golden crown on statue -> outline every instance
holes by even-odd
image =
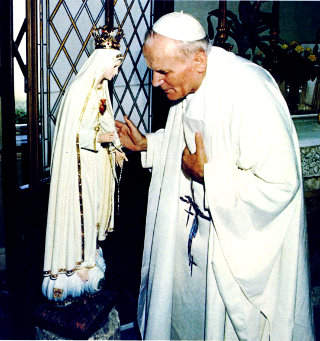
[[[111,28],[106,25],[104,26],[97,27],[95,26],[93,27],[92,36],[94,37],[95,43],[95,48],[98,49],[115,49],[120,50],[120,40],[123,38],[124,34],[123,30],[120,28]],[[115,30],[118,29],[117,31]]]

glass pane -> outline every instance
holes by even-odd
[[[104,1],[98,0],[83,1],[81,0],[63,1],[49,0],[40,0],[43,16],[44,16],[40,21],[42,35],[39,40],[48,43],[43,46],[43,51],[40,61],[40,68],[43,70],[40,81],[41,113],[43,125],[43,136],[45,137],[43,141],[43,168],[48,171],[50,166],[51,146],[54,131],[56,115],[64,92],[66,88],[75,75],[80,69],[94,48],[93,40],[89,34],[93,25],[99,26],[104,24],[105,20],[104,13]]]
[[[64,0],[40,0],[44,17],[40,21],[42,36],[40,40],[48,44],[42,46],[41,67],[43,71],[41,77],[41,112],[43,123],[43,130],[44,141],[43,151],[44,169],[49,170],[52,137],[54,130],[55,119],[63,93],[70,82],[94,49],[94,41],[89,34],[93,25],[103,26],[105,22],[105,0],[74,0],[70,1]],[[151,7],[152,0],[115,0],[114,5],[114,25],[123,28],[125,32],[125,36],[121,43],[121,51],[126,57],[118,75],[113,81],[113,94],[112,99],[115,118],[123,121],[123,114],[128,114],[142,131],[146,132],[151,130],[149,98],[150,94],[149,72],[142,55],[142,42],[146,31],[151,22]]]
[[[17,184],[19,187],[27,185],[29,182],[28,175],[28,163],[27,132],[27,99],[25,91],[25,82],[23,73],[18,63],[17,58],[14,58],[14,82],[15,104],[15,111],[16,117],[15,121],[16,129],[16,143],[17,177]],[[25,1],[17,0],[13,0],[13,38],[16,42],[26,16]],[[23,37],[18,46],[18,51],[23,64],[26,65],[26,33]]]
[[[128,2],[127,0],[117,0],[114,7],[115,13],[114,19],[115,25],[123,28],[125,35],[122,44],[126,54],[124,62],[119,75],[114,82],[114,86],[115,92],[113,102],[116,103],[116,119],[123,121],[122,117],[124,113],[130,117],[134,124],[138,126],[143,133],[151,131],[150,110],[149,99],[151,88],[149,81],[149,77],[145,77],[145,74],[149,72],[142,56],[142,46],[145,32],[151,24],[152,13],[151,12],[151,1],[143,1],[137,0]],[[121,96],[119,96],[121,86],[126,88],[121,90]]]

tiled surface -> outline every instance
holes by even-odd
[[[319,122],[318,117],[311,117],[309,118],[295,118],[293,121],[295,125],[297,133],[299,139],[299,143],[300,147],[314,146],[320,144],[320,126]]]

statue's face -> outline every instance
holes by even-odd
[[[116,75],[117,75],[122,62],[120,59],[118,59],[110,66],[106,69],[105,70],[103,74],[103,78],[108,80],[110,81]]]

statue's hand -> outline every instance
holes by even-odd
[[[113,142],[115,139],[115,132],[108,132],[104,133],[98,134],[97,138],[97,142],[102,143],[109,142]]]
[[[121,151],[121,152],[117,150],[115,151],[116,161],[117,166],[122,167],[123,165],[124,160],[127,161],[128,161],[128,160],[125,153]]]

